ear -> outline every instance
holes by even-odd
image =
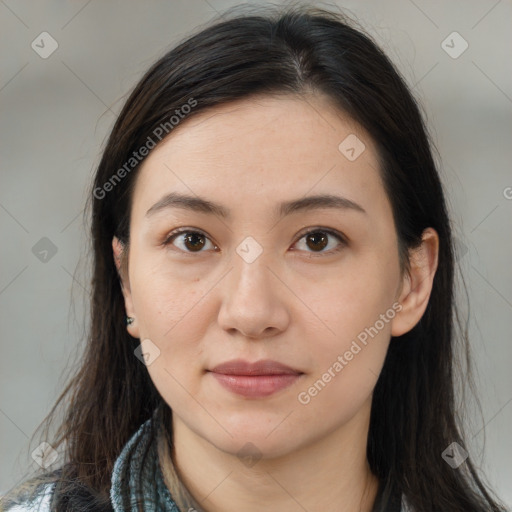
[[[112,242],[114,260],[119,277],[125,304],[126,315],[130,317],[134,318],[134,322],[126,327],[131,337],[140,338],[139,327],[135,310],[133,304],[128,273],[128,256],[127,249],[124,245],[118,238],[114,236]]]
[[[392,320],[392,324],[391,335],[396,337],[404,334],[411,330],[420,320],[426,310],[432,289],[435,274],[438,264],[439,238],[437,232],[431,227],[425,229],[422,235],[422,242],[420,246],[410,252],[410,271],[404,275],[399,297],[398,301],[402,308]]]

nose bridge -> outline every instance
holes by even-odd
[[[271,278],[273,277],[269,267],[271,264],[271,256],[270,251],[266,249],[257,241],[253,237],[248,236],[236,247],[233,262],[234,268],[232,274],[233,283],[237,291],[242,293],[255,294],[262,292],[270,292],[272,287]]]
[[[223,294],[221,309],[219,313],[219,322],[224,329],[237,329],[246,336],[257,337],[270,328],[284,329],[288,318],[287,310],[282,292],[279,288],[282,284],[276,278],[270,268],[272,264],[272,254],[263,249],[262,245],[248,237],[235,249],[236,253],[233,256],[233,267],[227,278],[226,287]]]

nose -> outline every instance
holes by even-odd
[[[218,317],[219,324],[224,330],[229,331],[233,334],[237,332],[247,338],[259,339],[274,336],[286,329],[290,318],[289,302],[293,296],[279,277],[277,272],[270,268],[268,260],[261,256],[251,263],[245,261],[235,253],[234,262],[234,267],[225,278],[222,290],[222,302]]]

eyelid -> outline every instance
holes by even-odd
[[[315,233],[320,232],[325,233],[338,239],[341,244],[341,246],[328,251],[315,253],[314,251],[305,251],[313,257],[318,256],[329,255],[338,252],[344,246],[348,244],[348,239],[344,234],[334,229],[320,226],[305,228],[296,235],[297,239],[293,246],[305,236],[311,233]],[[195,233],[200,234],[211,241],[213,245],[217,248],[217,245],[202,229],[190,226],[188,227],[177,228],[166,235],[162,244],[164,246],[170,245],[172,239],[183,233]],[[197,253],[176,249],[179,251],[188,255],[200,254],[206,251],[198,251]]]
[[[329,234],[337,238],[344,243],[348,243],[348,238],[342,233],[335,229],[321,226],[317,226],[315,227],[306,228],[302,231],[301,231],[296,235],[299,239],[308,234],[312,233],[321,232]]]

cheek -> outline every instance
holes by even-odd
[[[326,344],[326,348],[330,346],[337,350],[346,346],[366,329],[372,327],[392,305],[394,300],[393,293],[397,285],[398,274],[393,263],[378,258],[373,255],[369,255],[363,259],[354,257],[344,268],[329,273],[329,278],[316,283],[314,287],[303,288],[301,292],[305,302],[315,314],[318,322],[322,323],[322,338]],[[377,326],[379,331],[390,332],[390,325],[386,317],[384,326],[380,321]]]
[[[335,339],[331,337],[316,345],[313,370],[297,392],[297,401],[306,408],[306,413],[310,416],[320,415],[325,421],[329,416],[332,421],[344,423],[350,420],[370,397],[382,368],[390,341],[390,315],[387,322],[379,318],[370,325],[360,328],[361,318],[348,317],[344,318],[338,317],[338,325],[347,332],[357,333],[352,337],[344,332]]]
[[[131,280],[132,284],[132,295],[135,310],[140,318],[141,333],[148,337],[153,336],[158,339],[172,337],[174,332],[181,322],[190,323],[190,318],[197,314],[196,310],[201,309],[201,299],[208,291],[204,282],[199,283],[200,278],[194,275],[184,276],[182,269],[171,269],[160,261],[153,261],[138,270]]]
[[[304,405],[315,404],[311,408],[324,415],[329,409],[333,415],[342,416],[346,419],[358,409],[371,393],[382,368],[389,344],[391,331],[391,323],[398,310],[393,305],[393,293],[398,275],[393,264],[386,260],[377,258],[373,256],[354,265],[348,274],[340,274],[318,289],[323,291],[308,295],[313,311],[317,312],[323,323],[321,336],[318,330],[318,320],[315,327],[312,323],[306,339],[315,341],[313,372],[301,388],[298,401]],[[332,403],[338,403],[340,407],[332,408]]]
[[[206,335],[205,319],[206,315],[202,302],[194,306],[184,301],[163,303],[165,308],[173,313],[153,312],[147,312],[147,316],[144,320],[144,331],[145,337],[151,339],[157,345],[160,352],[152,364],[147,367],[150,377],[161,396],[171,408],[180,411],[185,407],[190,407],[190,398],[198,395],[204,372],[206,356],[203,343]]]
[[[207,311],[210,305],[204,298],[208,291],[207,283],[198,283],[196,278],[184,283],[166,271],[162,271],[153,265],[153,270],[135,275],[132,281],[132,294],[134,306],[139,322],[141,340],[149,340],[157,347],[158,355],[148,367],[148,371],[159,392],[166,398],[180,395],[184,386],[192,395],[197,391],[193,388],[204,367],[203,342],[209,319],[214,311]]]

